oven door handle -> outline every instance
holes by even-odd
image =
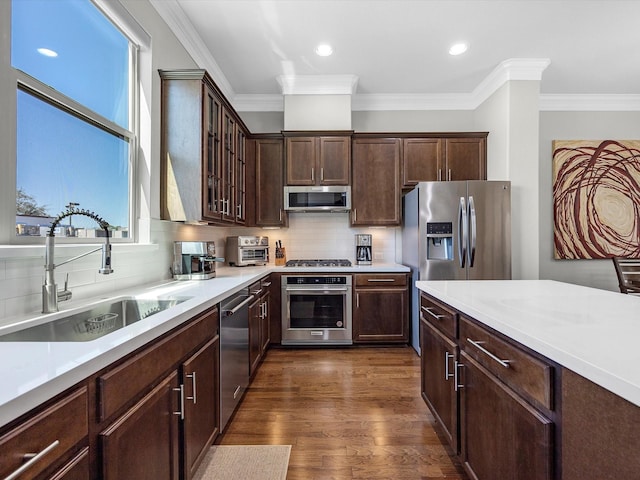
[[[294,294],[304,294],[321,293],[328,292],[326,293],[343,292],[348,292],[349,288],[347,287],[343,287],[335,288],[331,287],[327,288],[327,287],[318,288],[314,287],[315,288],[298,288],[292,289],[286,287],[285,292],[289,294],[293,293]]]

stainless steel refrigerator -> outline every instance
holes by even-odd
[[[443,181],[439,182],[420,182],[415,189],[405,195],[403,202],[402,263],[412,269],[412,280],[474,280],[511,279],[511,190],[509,181]],[[412,289],[412,345],[419,353],[419,295],[415,285]]]

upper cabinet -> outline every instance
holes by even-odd
[[[284,207],[283,181],[284,177],[284,147],[282,138],[278,135],[264,135],[251,139],[248,143],[248,171],[251,177],[250,184],[253,190],[251,197],[255,199],[255,209],[251,211],[252,217],[250,225],[269,227],[288,227],[288,217]]]
[[[161,217],[166,220],[183,221],[203,221],[216,224],[245,223],[246,211],[246,138],[249,132],[204,70],[160,70],[162,99],[161,118],[162,139],[161,174]]]
[[[486,132],[480,133],[442,134],[434,134],[429,136],[411,137],[402,138],[403,146],[402,158],[403,178],[403,188],[408,189],[412,188],[421,181],[486,180]]]
[[[351,225],[390,226],[399,226],[401,222],[400,154],[401,148],[400,138],[381,138],[363,135],[363,137],[355,137],[353,143],[353,171]]]
[[[285,137],[286,179],[286,184],[296,186],[335,185],[350,185],[351,157],[351,132],[341,135],[316,132],[315,136],[307,132],[284,132]]]

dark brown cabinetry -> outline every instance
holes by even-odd
[[[554,422],[557,416],[553,393],[554,379],[554,367],[550,362],[423,293],[420,300],[421,320],[422,395],[444,432],[454,451],[459,454],[465,469],[472,479],[483,480],[510,478],[533,480],[551,480],[556,478],[554,459],[555,437]]]
[[[270,306],[270,290],[271,284],[270,277],[268,276],[250,287],[250,293],[255,296],[255,300],[249,305],[249,372],[250,376],[254,375],[270,344],[270,318],[269,314]]]
[[[279,227],[288,225],[288,217],[284,209],[284,145],[281,137],[268,136],[264,138],[254,138],[249,143],[248,158],[251,162],[249,170],[254,175],[252,182],[255,201],[255,217],[253,223],[257,226],[274,226]]]
[[[23,473],[16,478],[25,479],[40,478],[53,476],[59,478],[89,478],[89,468],[86,456],[89,429],[88,422],[89,401],[87,388],[83,386],[64,396],[44,409],[40,409],[19,425],[0,436],[0,477],[5,478],[21,469]]]
[[[104,480],[138,479],[142,478],[167,479],[179,479],[179,433],[180,407],[178,373],[173,372],[108,428],[100,434],[102,473]]]
[[[400,226],[401,218],[400,152],[401,148],[400,138],[381,138],[356,136],[353,141],[352,176],[352,200],[351,225],[392,226]]]
[[[407,343],[409,336],[407,275],[403,274],[357,274],[353,276],[355,283],[353,309],[353,343]]]
[[[436,137],[431,135],[412,138],[403,138],[402,167],[402,176],[403,188],[412,188],[421,181],[486,180],[486,133],[471,134],[465,133]]]
[[[286,172],[286,185],[302,186],[317,185],[350,185],[351,157],[351,136],[323,135],[317,132],[314,136],[309,136],[309,132],[301,133],[285,132]]]
[[[161,70],[161,127],[162,131],[161,156],[161,215],[163,219],[181,221],[204,221],[216,224],[237,223],[244,224],[245,213],[246,188],[243,184],[246,174],[245,143],[248,131],[205,70]]]

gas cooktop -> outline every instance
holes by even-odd
[[[299,260],[290,260],[286,262],[286,267],[348,267],[352,266],[351,262],[346,259],[303,259]]]

